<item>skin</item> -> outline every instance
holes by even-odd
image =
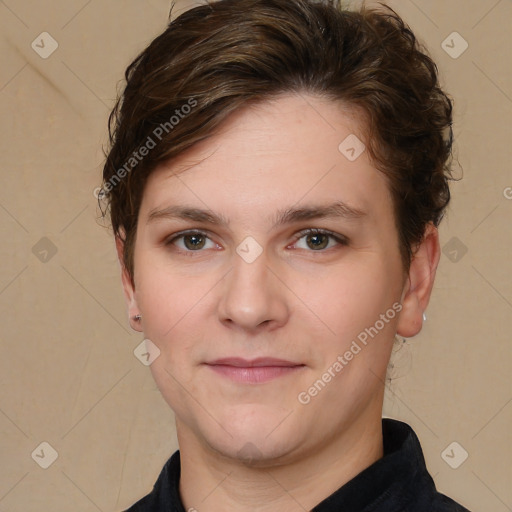
[[[220,132],[150,174],[139,213],[135,250],[134,287],[122,262],[122,240],[116,240],[129,316],[142,314],[142,322],[130,322],[159,348],[161,354],[149,367],[163,396],[175,413],[181,460],[180,492],[185,509],[219,511],[308,511],[383,455],[381,422],[385,378],[395,333],[410,338],[421,330],[423,313],[428,304],[440,255],[437,229],[429,224],[407,274],[402,267],[391,199],[385,177],[372,164],[366,151],[350,162],[337,148],[350,133],[364,141],[361,120],[353,111],[317,96],[289,94],[233,113]],[[260,384],[234,382],[203,363],[219,358],[236,356],[246,358],[275,357],[303,364],[297,371]],[[311,387],[364,330],[374,324],[396,302],[403,307],[307,404],[300,403],[297,396]],[[272,216],[283,208],[326,204],[339,200],[366,213],[359,219],[335,218],[311,219],[273,227]],[[230,220],[228,226],[167,218],[148,220],[151,212],[174,205],[183,205],[210,210]],[[249,264],[235,250],[250,235],[264,251]],[[331,237],[299,234],[306,228],[326,229],[349,239],[344,246]],[[172,235],[187,230],[200,230],[207,237],[174,239]]]

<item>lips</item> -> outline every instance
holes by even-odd
[[[241,358],[224,358],[212,361],[205,364],[217,374],[238,384],[260,384],[295,373],[306,365],[287,360],[272,358],[260,358],[249,360]]]
[[[304,366],[303,364],[292,362],[287,360],[272,358],[257,358],[252,360],[248,360],[241,358],[224,358],[205,363],[209,365],[218,365],[238,367],[243,368],[266,367],[287,367]]]

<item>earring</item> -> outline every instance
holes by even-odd
[[[400,346],[404,344],[408,341],[407,338],[402,337],[397,334],[395,334],[395,336],[394,340],[396,345]]]
[[[139,321],[141,321],[142,317],[142,315],[140,314],[138,314],[134,316],[133,315],[132,319],[138,322]]]
[[[426,321],[427,319],[426,315],[427,314],[423,313],[423,321]]]

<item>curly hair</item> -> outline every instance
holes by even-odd
[[[364,5],[356,11],[344,8],[339,0],[216,0],[189,10],[169,23],[165,31],[151,42],[125,70],[126,83],[109,118],[110,141],[103,172],[103,183],[100,200],[104,217],[109,213],[114,233],[124,241],[124,264],[133,281],[134,261],[133,256],[138,214],[146,181],[150,173],[161,163],[170,160],[213,134],[230,114],[248,104],[272,99],[283,93],[309,93],[354,107],[364,118],[365,143],[373,165],[386,176],[392,198],[403,266],[408,271],[416,247],[422,240],[428,223],[438,225],[450,200],[452,133],[452,101],[439,85],[437,66],[398,14],[385,4],[371,8]]]

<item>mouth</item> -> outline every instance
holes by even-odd
[[[267,382],[275,379],[293,374],[306,366],[303,364],[281,359],[271,358],[259,358],[251,360],[247,360],[242,358],[224,358],[205,363],[205,365],[218,374],[235,382],[255,384]]]

